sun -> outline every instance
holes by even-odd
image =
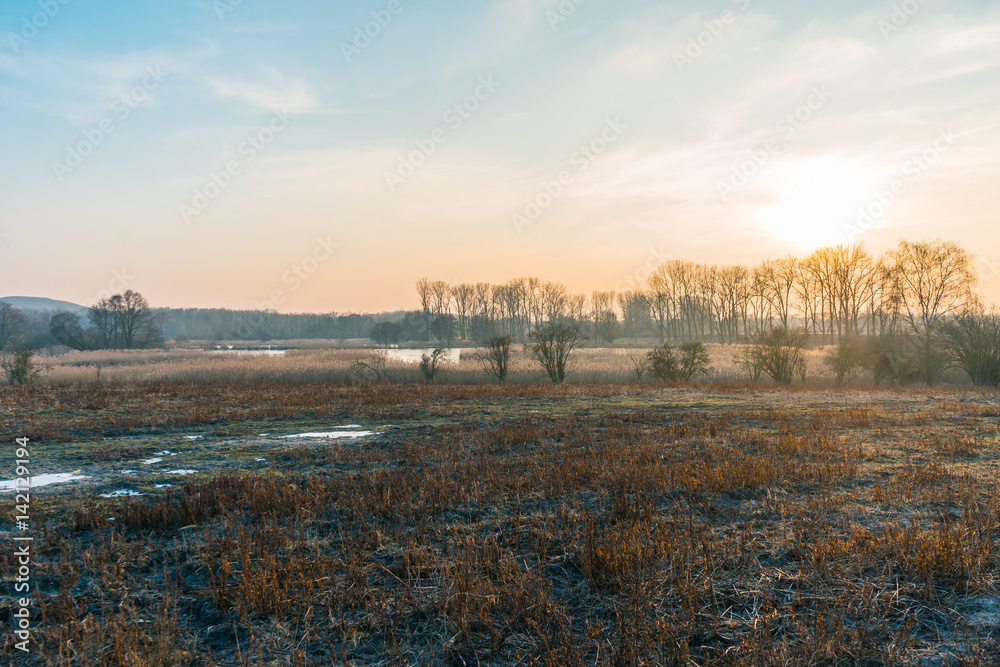
[[[805,251],[828,245],[847,243],[853,239],[850,232],[857,224],[858,210],[871,202],[877,191],[877,177],[858,161],[835,157],[815,157],[776,164],[771,173],[775,202],[761,211],[761,223],[767,234],[775,239],[796,246],[796,250]]]

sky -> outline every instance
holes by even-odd
[[[1000,300],[1000,4],[981,0],[815,3],[755,0],[653,2],[646,0],[387,0],[344,2],[249,0],[203,0],[126,3],[109,0],[3,0],[0,11],[0,294],[50,297],[88,305],[112,292],[135,288],[157,307],[273,308],[282,312],[369,312],[416,307],[415,281],[422,276],[454,282],[496,282],[527,275],[564,282],[575,292],[634,288],[658,262],[677,258],[718,265],[751,264],[834,244],[859,243],[878,253],[901,240],[952,239],[976,254],[986,298]]]

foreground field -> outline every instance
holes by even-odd
[[[31,514],[39,535],[33,573],[39,610],[32,658],[40,665],[475,664],[624,665],[1000,664],[1000,584],[996,575],[1000,530],[1000,396],[968,390],[782,390],[736,385],[670,388],[650,385],[491,386],[394,384],[153,382],[135,385],[71,385],[0,389],[4,442],[31,436],[34,473],[79,470],[88,479],[34,491]],[[279,436],[346,427],[372,435],[338,440]],[[4,605],[9,604],[15,561],[8,549],[0,554]],[[125,488],[144,496],[103,499],[99,494]],[[2,655],[15,654],[8,632]],[[175,467],[197,473],[170,476]]]

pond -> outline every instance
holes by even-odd
[[[405,363],[420,363],[423,355],[430,356],[434,348],[425,348],[421,349],[389,349],[385,351],[390,359],[404,362]],[[446,355],[444,360],[448,362],[457,363],[460,361],[460,355],[464,352],[471,354],[475,353],[475,349],[465,348],[445,348]]]

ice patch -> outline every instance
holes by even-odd
[[[185,438],[189,440],[194,440],[201,439],[205,436],[201,435],[195,435],[191,436],[185,436]]]
[[[141,496],[145,495],[145,494],[127,489],[120,490],[105,494],[98,494],[103,498],[113,498],[127,496]]]
[[[154,484],[155,488],[167,488],[172,487],[172,484]]]
[[[189,475],[194,474],[198,472],[197,470],[183,469],[178,470],[166,471],[166,474],[183,475]]]
[[[30,488],[35,488],[54,484],[58,484],[81,479],[87,479],[87,477],[78,473],[82,472],[78,470],[71,473],[57,473],[36,475],[29,478],[30,482]],[[25,486],[18,486],[19,479],[12,479],[14,480],[0,481],[0,493],[18,490],[26,490]]]
[[[282,436],[284,439],[297,438],[321,438],[330,439],[353,438],[358,438],[370,436],[375,434],[375,432],[366,430],[360,431],[352,431],[340,430],[338,431],[312,432]]]
[[[159,457],[155,458],[152,458],[143,460],[140,462],[144,465],[151,465],[163,461],[163,458],[157,458]]]

